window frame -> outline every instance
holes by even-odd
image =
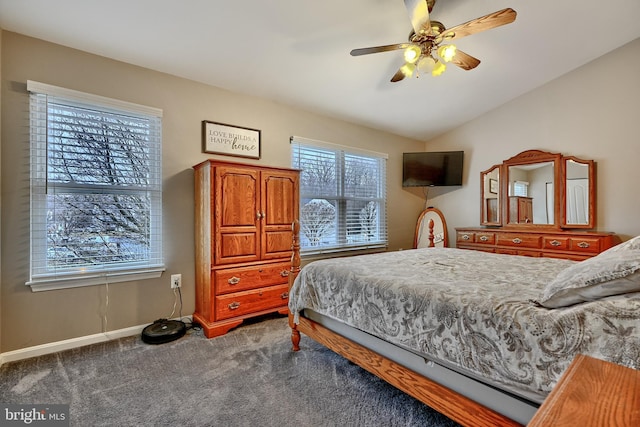
[[[30,257],[29,280],[25,283],[34,291],[42,291],[138,280],[160,277],[165,268],[162,247],[162,109],[154,108],[32,81],[27,81],[27,87],[30,97],[30,236]],[[148,145],[149,155],[148,159],[149,175],[148,184],[143,186],[121,185],[95,185],[84,183],[48,183],[48,174],[49,116],[48,106],[50,102],[72,108],[92,109],[101,115],[118,114],[149,121],[151,130]],[[62,194],[92,194],[101,195],[112,193],[127,195],[143,195],[149,199],[149,246],[147,256],[141,260],[125,261],[114,263],[110,261],[101,264],[85,265],[76,268],[66,265],[59,269],[48,265],[48,234],[45,219],[48,211],[47,198],[57,190],[62,190]]]
[[[376,249],[386,249],[388,246],[386,165],[388,154],[325,142],[297,136],[293,136],[289,139],[292,146],[291,159],[292,167],[296,168],[299,161],[297,158],[304,147],[314,150],[334,152],[337,158],[336,171],[336,195],[331,195],[307,192],[302,179],[300,185],[300,209],[301,215],[299,219],[302,227],[302,214],[306,199],[315,198],[334,201],[337,209],[336,216],[336,245],[315,247],[311,246],[301,246],[301,256],[308,256]],[[348,243],[347,233],[348,227],[348,221],[347,202],[356,200],[362,201],[369,200],[375,200],[379,207],[378,232],[378,239],[373,242]],[[378,183],[377,197],[355,197],[346,195],[345,184],[345,160],[348,156],[361,157],[376,161],[379,168],[376,172]]]

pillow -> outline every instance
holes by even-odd
[[[602,253],[616,252],[628,250],[635,250],[640,249],[640,235],[635,237],[629,240],[617,245],[610,248]]]
[[[563,307],[587,301],[591,301],[608,296],[640,291],[640,248],[636,249],[626,248],[627,249],[610,252],[606,251],[589,259],[577,263],[561,271],[552,282],[547,285],[543,291],[541,298],[536,302],[544,307],[551,308]]]

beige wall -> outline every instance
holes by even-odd
[[[415,221],[424,203],[421,194],[403,190],[401,186],[401,156],[403,151],[420,151],[424,143],[376,131],[248,96],[241,95],[5,31],[2,35],[2,148],[2,256],[0,352],[103,332],[105,311],[108,331],[149,323],[171,313],[174,297],[169,285],[169,276],[175,272],[183,275],[183,315],[190,315],[194,309],[193,175],[191,167],[210,156],[201,153],[201,120],[210,120],[262,130],[262,160],[245,162],[285,167],[290,165],[289,136],[295,135],[388,153],[388,218],[390,249],[407,248],[412,245]],[[107,306],[107,286],[99,286],[34,293],[24,283],[28,279],[29,257],[29,160],[27,79],[163,109],[163,196],[164,248],[167,271],[158,279],[109,285]]]
[[[597,228],[602,231],[612,231],[620,234],[623,240],[640,234],[638,183],[640,178],[640,38],[498,108],[440,137],[426,143],[426,149],[465,149],[465,166],[464,187],[444,193],[434,189],[430,203],[440,208],[446,217],[450,237],[455,237],[454,227],[480,225],[480,172],[524,150],[541,149],[595,160],[597,164]]]

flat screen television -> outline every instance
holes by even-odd
[[[458,186],[462,185],[463,160],[464,151],[445,151],[443,152],[425,152],[403,153],[403,176],[402,187],[408,187],[441,186]]]

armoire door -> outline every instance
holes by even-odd
[[[216,264],[225,264],[255,261],[260,259],[260,229],[262,213],[259,205],[260,199],[260,172],[253,168],[245,168],[237,166],[216,166],[215,178],[215,190],[214,217],[215,229],[213,242]]]
[[[267,259],[289,257],[291,253],[292,237],[292,222],[298,218],[298,173],[294,171],[275,170],[271,171],[263,171],[261,180],[262,184],[261,192],[262,218],[262,236],[261,259]]]

